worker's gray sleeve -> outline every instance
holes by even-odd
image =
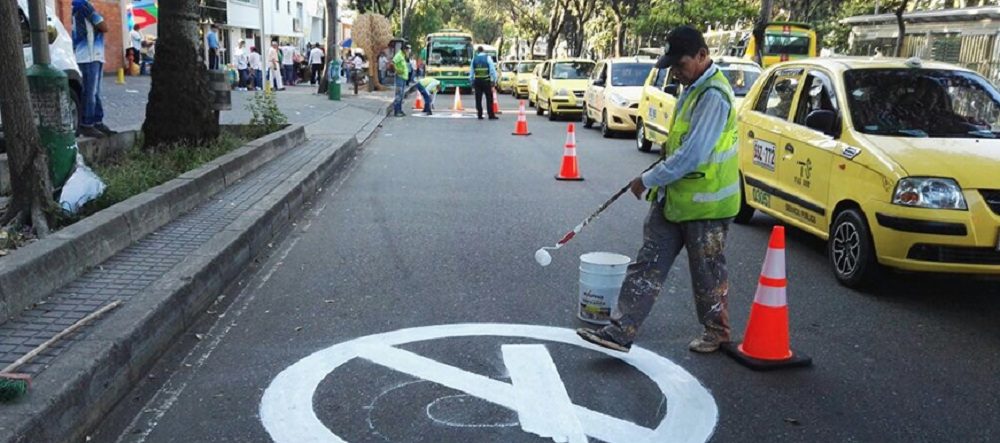
[[[673,154],[642,175],[643,185],[647,188],[667,185],[680,179],[687,174],[696,170],[698,166],[708,160],[712,153],[715,145],[721,136],[727,121],[731,105],[720,90],[710,89],[705,91],[693,110],[690,129],[680,148]]]

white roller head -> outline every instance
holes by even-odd
[[[536,261],[540,265],[544,267],[549,265],[552,259],[550,254],[543,248],[536,251],[534,257]]]

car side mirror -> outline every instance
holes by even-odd
[[[678,91],[679,89],[679,85],[675,83],[672,83],[665,86],[664,91],[665,92],[670,95],[677,96]]]
[[[831,136],[836,136],[835,130],[834,130],[837,119],[837,115],[834,111],[822,109],[812,111],[806,116],[805,123],[808,128],[818,131]]]

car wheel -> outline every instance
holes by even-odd
[[[547,101],[547,106],[549,114],[548,117],[550,122],[551,121],[555,121],[557,117],[557,116],[553,110],[551,100]]]
[[[637,149],[642,152],[650,152],[652,147],[652,142],[646,139],[644,125],[643,121],[640,118],[637,122],[636,137]]]
[[[600,129],[602,137],[607,138],[612,138],[613,134],[613,131],[609,129],[607,122],[608,118],[606,110],[602,112]]]
[[[584,128],[592,128],[594,122],[590,117],[586,102],[583,105],[583,124]]]
[[[740,180],[740,205],[739,210],[734,219],[735,223],[744,225],[749,223],[754,215],[755,209],[746,202],[746,197],[744,181],[741,173],[739,180]]]
[[[536,104],[533,100],[529,94],[528,99],[528,103],[529,107],[535,107],[536,105]]]
[[[539,102],[535,102],[534,104],[536,111],[536,115],[540,116],[544,115],[544,110]]]
[[[836,279],[845,286],[853,288],[862,288],[868,286],[877,280],[881,270],[877,260],[869,228],[860,210],[851,208],[842,211],[837,214],[831,227],[828,243],[828,254]]]

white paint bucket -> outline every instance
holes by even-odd
[[[627,267],[631,260],[628,256],[606,252],[591,252],[580,256],[579,302],[578,317],[584,321],[597,324],[608,324],[612,313],[617,311],[617,304],[620,289],[626,274]]]

